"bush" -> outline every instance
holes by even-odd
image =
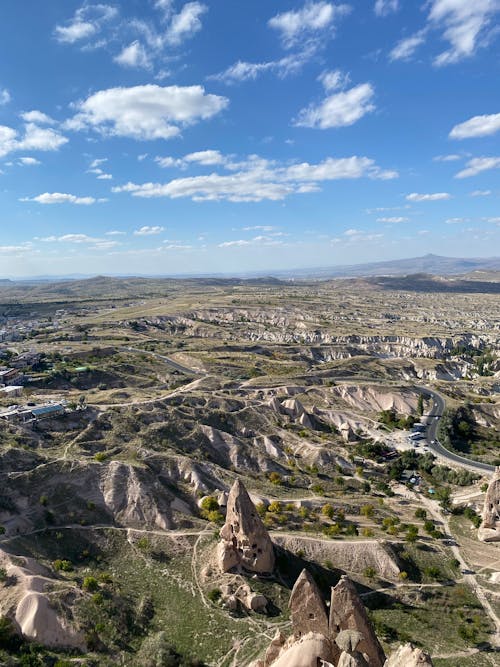
[[[72,563],[68,560],[57,559],[53,562],[53,566],[56,571],[70,572],[73,571],[73,567]]]
[[[360,514],[368,518],[372,518],[374,515],[374,506],[371,504],[366,504],[368,505],[363,505],[360,509]]]
[[[377,575],[377,574],[376,570],[372,567],[368,567],[363,571],[363,575],[370,580],[373,580]]]
[[[322,514],[328,518],[331,519],[333,518],[335,512],[334,507],[330,504],[325,504],[322,508]]]
[[[102,462],[106,460],[107,458],[107,453],[105,452],[97,452],[94,456],[94,460],[98,462]]]
[[[208,496],[203,499],[201,503],[201,509],[207,511],[205,512],[210,512],[214,511],[219,510],[219,504],[216,498],[212,496]]]
[[[216,604],[220,599],[222,595],[221,590],[217,588],[214,588],[208,592],[207,597],[212,603]]]
[[[82,585],[82,589],[88,592],[93,592],[91,593],[97,592],[99,588],[99,584],[96,578],[92,576],[88,576],[84,578]]]
[[[269,481],[273,484],[277,485],[281,485],[283,482],[282,477],[279,473],[275,472],[271,472],[269,475]]]

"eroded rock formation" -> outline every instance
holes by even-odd
[[[406,644],[399,647],[387,660],[384,667],[434,667],[430,655],[418,648],[414,647],[410,644]]]
[[[232,487],[227,500],[227,511],[225,524],[221,530],[221,541],[218,548],[218,560],[221,571],[226,572],[237,567],[256,573],[269,573],[273,571],[275,559],[273,545],[268,533],[261,520],[243,484],[237,479]]]
[[[483,520],[478,532],[479,539],[486,542],[500,541],[500,467],[497,467],[493,477],[488,487],[485,499],[483,513]]]
[[[304,569],[295,584],[290,597],[290,605],[293,634],[286,642],[281,634],[277,634],[266,653],[265,658],[254,663],[253,667],[341,667],[384,667],[385,656],[354,585],[347,577],[343,577],[331,593],[331,606],[329,619],[326,606],[320,591],[309,573]],[[400,667],[396,662],[392,667]]]
[[[331,636],[334,640],[342,630],[353,630],[359,632],[362,638],[358,645],[357,650],[366,656],[370,667],[383,667],[385,660],[385,656],[363,604],[351,580],[344,575],[331,592],[330,617],[329,627]]]

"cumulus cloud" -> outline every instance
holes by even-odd
[[[466,164],[466,167],[455,175],[455,178],[459,178],[459,179],[471,177],[488,170],[500,168],[500,157],[478,157],[470,159]]]
[[[322,84],[326,92],[330,92],[337,89],[346,87],[350,79],[349,75],[344,73],[340,70],[333,70],[331,71],[325,71],[321,73],[318,79]]]
[[[444,192],[437,193],[424,194],[416,193],[411,193],[406,196],[406,200],[416,202],[430,201],[447,200],[451,198],[451,194]]]
[[[391,13],[398,11],[399,7],[399,0],[376,0],[374,8],[375,14],[378,16],[385,16]]]
[[[6,89],[0,89],[0,106],[2,106],[8,104],[11,100],[11,96],[8,90]]]
[[[468,120],[453,127],[449,135],[453,139],[462,139],[487,136],[494,134],[500,131],[500,113],[495,114],[474,116]]]
[[[325,2],[308,2],[301,9],[284,12],[273,17],[269,20],[268,25],[279,33],[284,46],[288,48],[295,46],[298,42],[319,37],[327,30],[332,29],[336,20],[348,14],[351,9],[349,5],[345,4],[334,5],[333,3]]]
[[[137,68],[150,69],[152,65],[150,58],[145,48],[139,41],[136,40],[124,48],[114,59],[116,63],[126,67]]]
[[[55,121],[51,117],[44,113],[38,110],[30,110],[32,111],[22,113],[21,118],[28,123],[34,123],[40,125],[54,125]]]
[[[141,227],[140,229],[134,231],[134,235],[139,236],[157,235],[164,231],[164,227],[160,226],[146,226]]]
[[[389,58],[391,61],[402,60],[409,60],[414,54],[418,47],[424,43],[426,39],[426,30],[422,30],[410,36],[399,41],[389,54]]]
[[[375,110],[375,105],[373,104],[374,90],[370,83],[364,83],[344,91],[333,94],[327,97],[318,105],[312,105],[300,111],[294,125],[305,127],[324,129],[337,127],[350,126],[367,114]]]
[[[69,140],[57,131],[49,128],[42,128],[31,122],[27,122],[24,128],[24,135],[20,137],[17,131],[10,127],[6,126],[0,126],[0,158],[15,151],[56,151]]]
[[[347,179],[367,178],[385,180],[398,177],[397,172],[381,169],[371,158],[354,156],[346,158],[328,158],[317,164],[305,163],[282,166],[255,156],[251,156],[245,162],[227,162],[223,165],[233,173],[228,175],[219,173],[175,179],[165,184],[151,182],[142,184],[129,183],[113,188],[113,192],[128,192],[137,197],[149,198],[160,197],[178,198],[189,197],[196,201],[210,201],[225,200],[235,202],[256,202],[264,200],[281,200],[293,194],[303,194],[318,191],[320,182]]]
[[[94,36],[101,30],[103,24],[115,18],[118,14],[118,10],[110,5],[100,4],[85,4],[75,12],[73,18],[64,25],[57,25],[54,31],[54,35],[58,42],[64,43],[73,44]]]
[[[409,220],[409,218],[400,216],[396,216],[392,217],[385,217],[377,218],[377,222],[395,224],[401,223],[410,221]]]
[[[187,162],[193,162],[201,164],[206,166],[223,164],[225,160],[224,156],[217,150],[205,150],[203,151],[199,151],[188,154],[183,158]]]
[[[99,202],[104,201],[89,196],[83,197],[79,197],[72,194],[62,193],[57,192],[51,193],[46,192],[31,198],[24,198],[20,201],[30,201],[39,203],[44,205],[61,204],[68,203],[78,205],[91,205],[99,201]]]
[[[169,139],[179,135],[182,127],[211,118],[227,107],[229,100],[224,97],[205,93],[204,87],[197,85],[185,87],[179,86],[162,87],[157,85],[150,84],[126,88],[114,88],[98,91],[77,104],[78,113],[65,124],[69,129],[78,130],[92,128],[104,135],[129,137],[142,140]]]

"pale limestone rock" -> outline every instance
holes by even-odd
[[[413,647],[410,643],[399,647],[386,661],[384,667],[434,667],[430,656],[419,648]]]
[[[286,640],[284,636],[279,629],[277,630],[275,635],[268,648],[266,652],[265,657],[264,665],[271,665],[273,661],[277,659],[282,649],[285,644]]]
[[[244,608],[250,611],[263,612],[267,612],[267,605],[268,601],[266,597],[263,595],[253,592],[247,584],[243,584],[234,593],[235,598],[240,601]]]
[[[382,648],[376,636],[363,604],[351,580],[344,575],[337,585],[332,589],[330,611],[330,638],[334,641],[342,630],[357,630],[363,637],[356,649],[368,659],[370,667],[382,667],[386,659]]]
[[[491,542],[500,541],[500,467],[497,467],[493,477],[488,487],[485,499],[483,513],[483,520],[478,532],[479,539],[486,542]]]
[[[318,667],[319,664],[323,667],[334,667],[336,659],[331,643],[328,638],[321,634],[311,632],[305,635],[282,652],[277,660],[272,663],[272,667]]]
[[[269,573],[273,571],[275,559],[272,542],[243,484],[238,479],[232,487],[227,500],[227,507],[226,522],[220,533],[222,540],[218,548],[218,562],[222,571],[226,572],[235,567],[239,566],[248,571],[259,573]]]

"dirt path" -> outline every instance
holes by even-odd
[[[500,619],[490,603],[483,588],[477,579],[476,575],[470,572],[470,568],[462,556],[458,543],[456,543],[449,526],[448,520],[446,516],[442,511],[438,503],[423,496],[413,493],[413,496],[422,504],[426,507],[435,520],[441,524],[442,531],[445,535],[452,543],[451,549],[454,556],[459,562],[461,569],[464,574],[464,580],[473,590],[481,604],[485,612],[490,618],[494,625],[495,631],[491,638],[491,642],[495,647],[500,647]]]

